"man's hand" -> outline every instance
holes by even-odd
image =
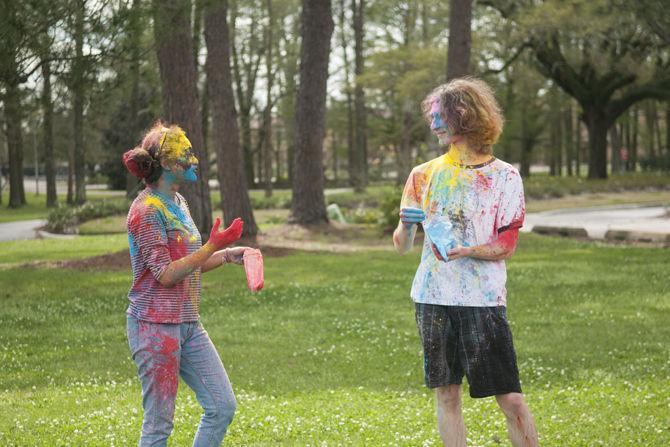
[[[401,209],[399,215],[402,222],[405,228],[409,229],[414,225],[420,223],[425,220],[426,216],[423,210],[416,208],[406,207]]]
[[[222,231],[219,231],[219,227],[221,223],[221,219],[217,217],[212,228],[208,242],[212,244],[217,250],[222,248],[236,241],[241,237],[243,229],[243,222],[241,218],[236,218],[229,227]]]
[[[447,252],[448,257],[448,261],[451,261],[457,259],[466,257],[470,257],[471,253],[471,247],[463,247],[459,246],[452,249]]]

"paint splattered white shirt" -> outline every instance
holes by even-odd
[[[406,183],[400,207],[412,207],[424,209],[428,220],[437,215],[447,216],[452,226],[453,235],[456,245],[471,246],[486,244],[495,240],[500,232],[522,226],[525,214],[525,206],[523,186],[519,173],[512,165],[497,159],[475,166],[458,165],[447,154],[413,168]],[[439,261],[432,252],[428,236],[424,241],[421,260],[412,285],[411,296],[415,302],[442,305],[471,306],[506,306],[506,267],[504,261],[489,261],[466,257],[447,262]]]

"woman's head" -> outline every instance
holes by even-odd
[[[502,113],[491,89],[485,82],[474,78],[461,78],[453,80],[434,89],[422,102],[422,110],[425,117],[430,123],[431,129],[438,137],[441,143],[446,144],[464,139],[470,148],[482,154],[492,154],[492,148],[502,131],[503,123]]]
[[[163,173],[169,181],[195,181],[197,177],[197,170],[198,160],[193,153],[191,145],[183,130],[178,125],[166,126],[159,120],[145,135],[140,145],[124,153],[123,158],[124,165],[132,174],[150,184],[156,183]]]

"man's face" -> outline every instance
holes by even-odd
[[[431,116],[431,121],[430,128],[432,132],[436,135],[441,145],[445,145],[449,144],[451,139],[452,135],[449,129],[447,122],[443,119],[439,100],[435,100],[432,104],[430,112]]]

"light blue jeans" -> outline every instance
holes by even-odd
[[[194,447],[220,446],[235,413],[236,402],[229,379],[219,356],[207,333],[199,321],[179,324],[163,324],[141,321],[129,315],[127,321],[127,334],[132,357],[137,367],[142,389],[144,416],[139,447],[165,446],[172,431],[176,396],[179,376],[194,390],[196,397],[204,412],[193,443]]]

